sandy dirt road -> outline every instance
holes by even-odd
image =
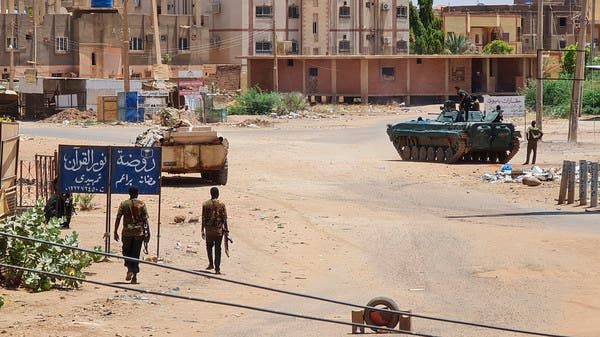
[[[499,165],[454,165],[402,162],[385,135],[385,125],[436,111],[429,107],[405,112],[398,110],[374,111],[370,114],[338,114],[332,119],[278,120],[273,127],[251,129],[225,125],[216,128],[230,141],[230,179],[221,189],[221,198],[227,205],[234,242],[231,257],[222,263],[223,277],[364,305],[375,296],[390,296],[403,308],[421,314],[538,331],[581,336],[600,335],[600,271],[598,215],[573,206],[557,206],[558,182],[547,182],[535,188],[517,184],[482,184],[480,175],[496,171]],[[86,284],[78,291],[53,291],[37,294],[0,289],[7,302],[0,312],[0,332],[8,336],[344,336],[351,328],[203,303],[179,300]],[[351,308],[237,286],[212,279],[143,266],[136,288],[262,307],[349,322]],[[162,195],[161,257],[167,264],[201,271],[207,264],[198,223],[173,224],[174,215],[200,216],[200,203],[209,197],[209,186],[165,186]],[[598,159],[595,120],[581,121],[580,145],[565,144],[566,121],[546,121],[544,141],[539,148],[540,167],[559,167],[563,159]],[[79,212],[73,219],[73,229],[80,233],[83,248],[103,244],[105,208],[89,212]],[[512,334],[414,319],[414,331],[441,336],[518,336]],[[50,152],[60,143],[83,143],[81,139],[37,137],[34,130],[49,125],[32,124],[21,157]],[[126,285],[121,260],[91,266],[89,279]],[[158,197],[145,196],[152,218],[156,220]],[[525,159],[524,149],[511,162],[519,168]],[[112,241],[112,252],[119,253],[121,244]],[[106,204],[100,194],[93,200],[100,206]],[[113,196],[113,208],[125,196]],[[103,128],[90,127],[87,132],[99,132]],[[125,134],[133,128],[118,126]]]

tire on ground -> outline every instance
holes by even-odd
[[[373,309],[365,309],[363,315],[365,322],[369,325],[380,326],[384,326],[390,328],[394,328],[398,324],[400,316],[399,314],[390,313],[372,310]],[[375,297],[368,302],[367,306],[374,307],[382,309],[399,310],[398,305],[391,299],[387,297]],[[377,329],[371,328],[373,331],[377,332]]]

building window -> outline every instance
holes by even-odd
[[[255,43],[255,50],[257,54],[271,54],[272,52],[272,43],[270,42],[264,41],[260,41]]]
[[[96,55],[97,54],[93,53],[91,55],[91,65],[95,66],[97,62],[96,59]]]
[[[475,43],[478,44],[480,43],[480,36],[479,34],[475,34]]]
[[[508,43],[510,41],[510,37],[509,33],[502,33],[502,40]]]
[[[297,41],[296,40],[292,40],[291,53],[294,54],[299,54],[299,45]]]
[[[6,40],[6,49],[10,49],[11,47],[14,49],[18,49],[18,40],[16,37],[10,38],[12,37],[7,37]]]
[[[567,18],[565,17],[558,17],[559,21],[558,34],[565,34],[567,31]]]
[[[348,6],[346,1],[344,1],[343,5],[339,7],[339,18],[350,18],[350,7]]]
[[[270,6],[256,6],[256,17],[271,17],[272,15],[272,7]]]
[[[395,77],[395,68],[393,67],[382,67],[381,70],[382,77],[385,79],[394,79]]]
[[[144,49],[143,43],[143,39],[139,37],[131,37],[130,40],[130,44],[129,49],[132,51],[143,51]]]
[[[309,68],[308,75],[312,77],[317,77],[318,75],[318,68],[312,67],[314,68]]]
[[[312,26],[313,34],[315,34],[315,36],[318,32],[318,24],[315,20],[315,22],[313,22]]]
[[[288,18],[293,19],[298,19],[300,16],[300,11],[298,6],[294,5],[288,7]]]
[[[183,51],[189,50],[189,42],[187,37],[180,37],[178,40],[178,50]]]
[[[69,49],[68,38],[66,37],[56,37],[55,42],[55,52],[67,52]]]
[[[398,6],[396,9],[396,17],[399,18],[406,18],[407,16],[407,7],[405,6]]]
[[[349,52],[350,50],[350,41],[345,39],[339,41],[339,52]]]
[[[293,67],[294,65],[294,60],[292,59],[288,59],[287,62],[287,66],[289,67]]]

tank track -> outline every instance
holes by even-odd
[[[409,139],[402,139],[399,137],[392,142],[402,160],[407,161],[435,162],[451,164],[458,162],[481,163],[499,163],[503,164],[509,162],[516,154],[520,148],[520,142],[518,138],[514,136],[511,151],[473,153],[468,151],[467,147],[467,143],[465,139],[460,139],[452,143],[451,146],[432,146],[412,144]]]
[[[466,140],[464,138],[454,142],[449,146],[436,146],[418,145],[416,144],[410,145],[410,139],[402,139],[399,137],[393,140],[393,144],[403,161],[408,161],[437,162],[444,163],[455,163],[463,157],[467,148]]]

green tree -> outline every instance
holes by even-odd
[[[449,33],[446,40],[446,48],[450,54],[464,54],[468,50],[469,46],[469,40],[465,35],[461,34],[458,35]]]
[[[578,44],[573,44],[575,45],[570,45],[566,47],[562,59],[562,74],[574,74],[575,70],[576,61],[576,57]],[[590,50],[587,46],[585,50],[586,54],[585,59],[587,60],[589,57]]]
[[[485,46],[482,51],[482,54],[510,54],[514,52],[514,48],[506,43],[505,41],[501,40],[494,40]]]
[[[433,9],[433,0],[418,0],[418,10],[410,1],[409,6],[410,16],[409,20],[410,30],[410,37],[411,53],[416,54],[440,54],[444,52],[445,44],[445,35],[442,29],[442,20],[434,16]]]

